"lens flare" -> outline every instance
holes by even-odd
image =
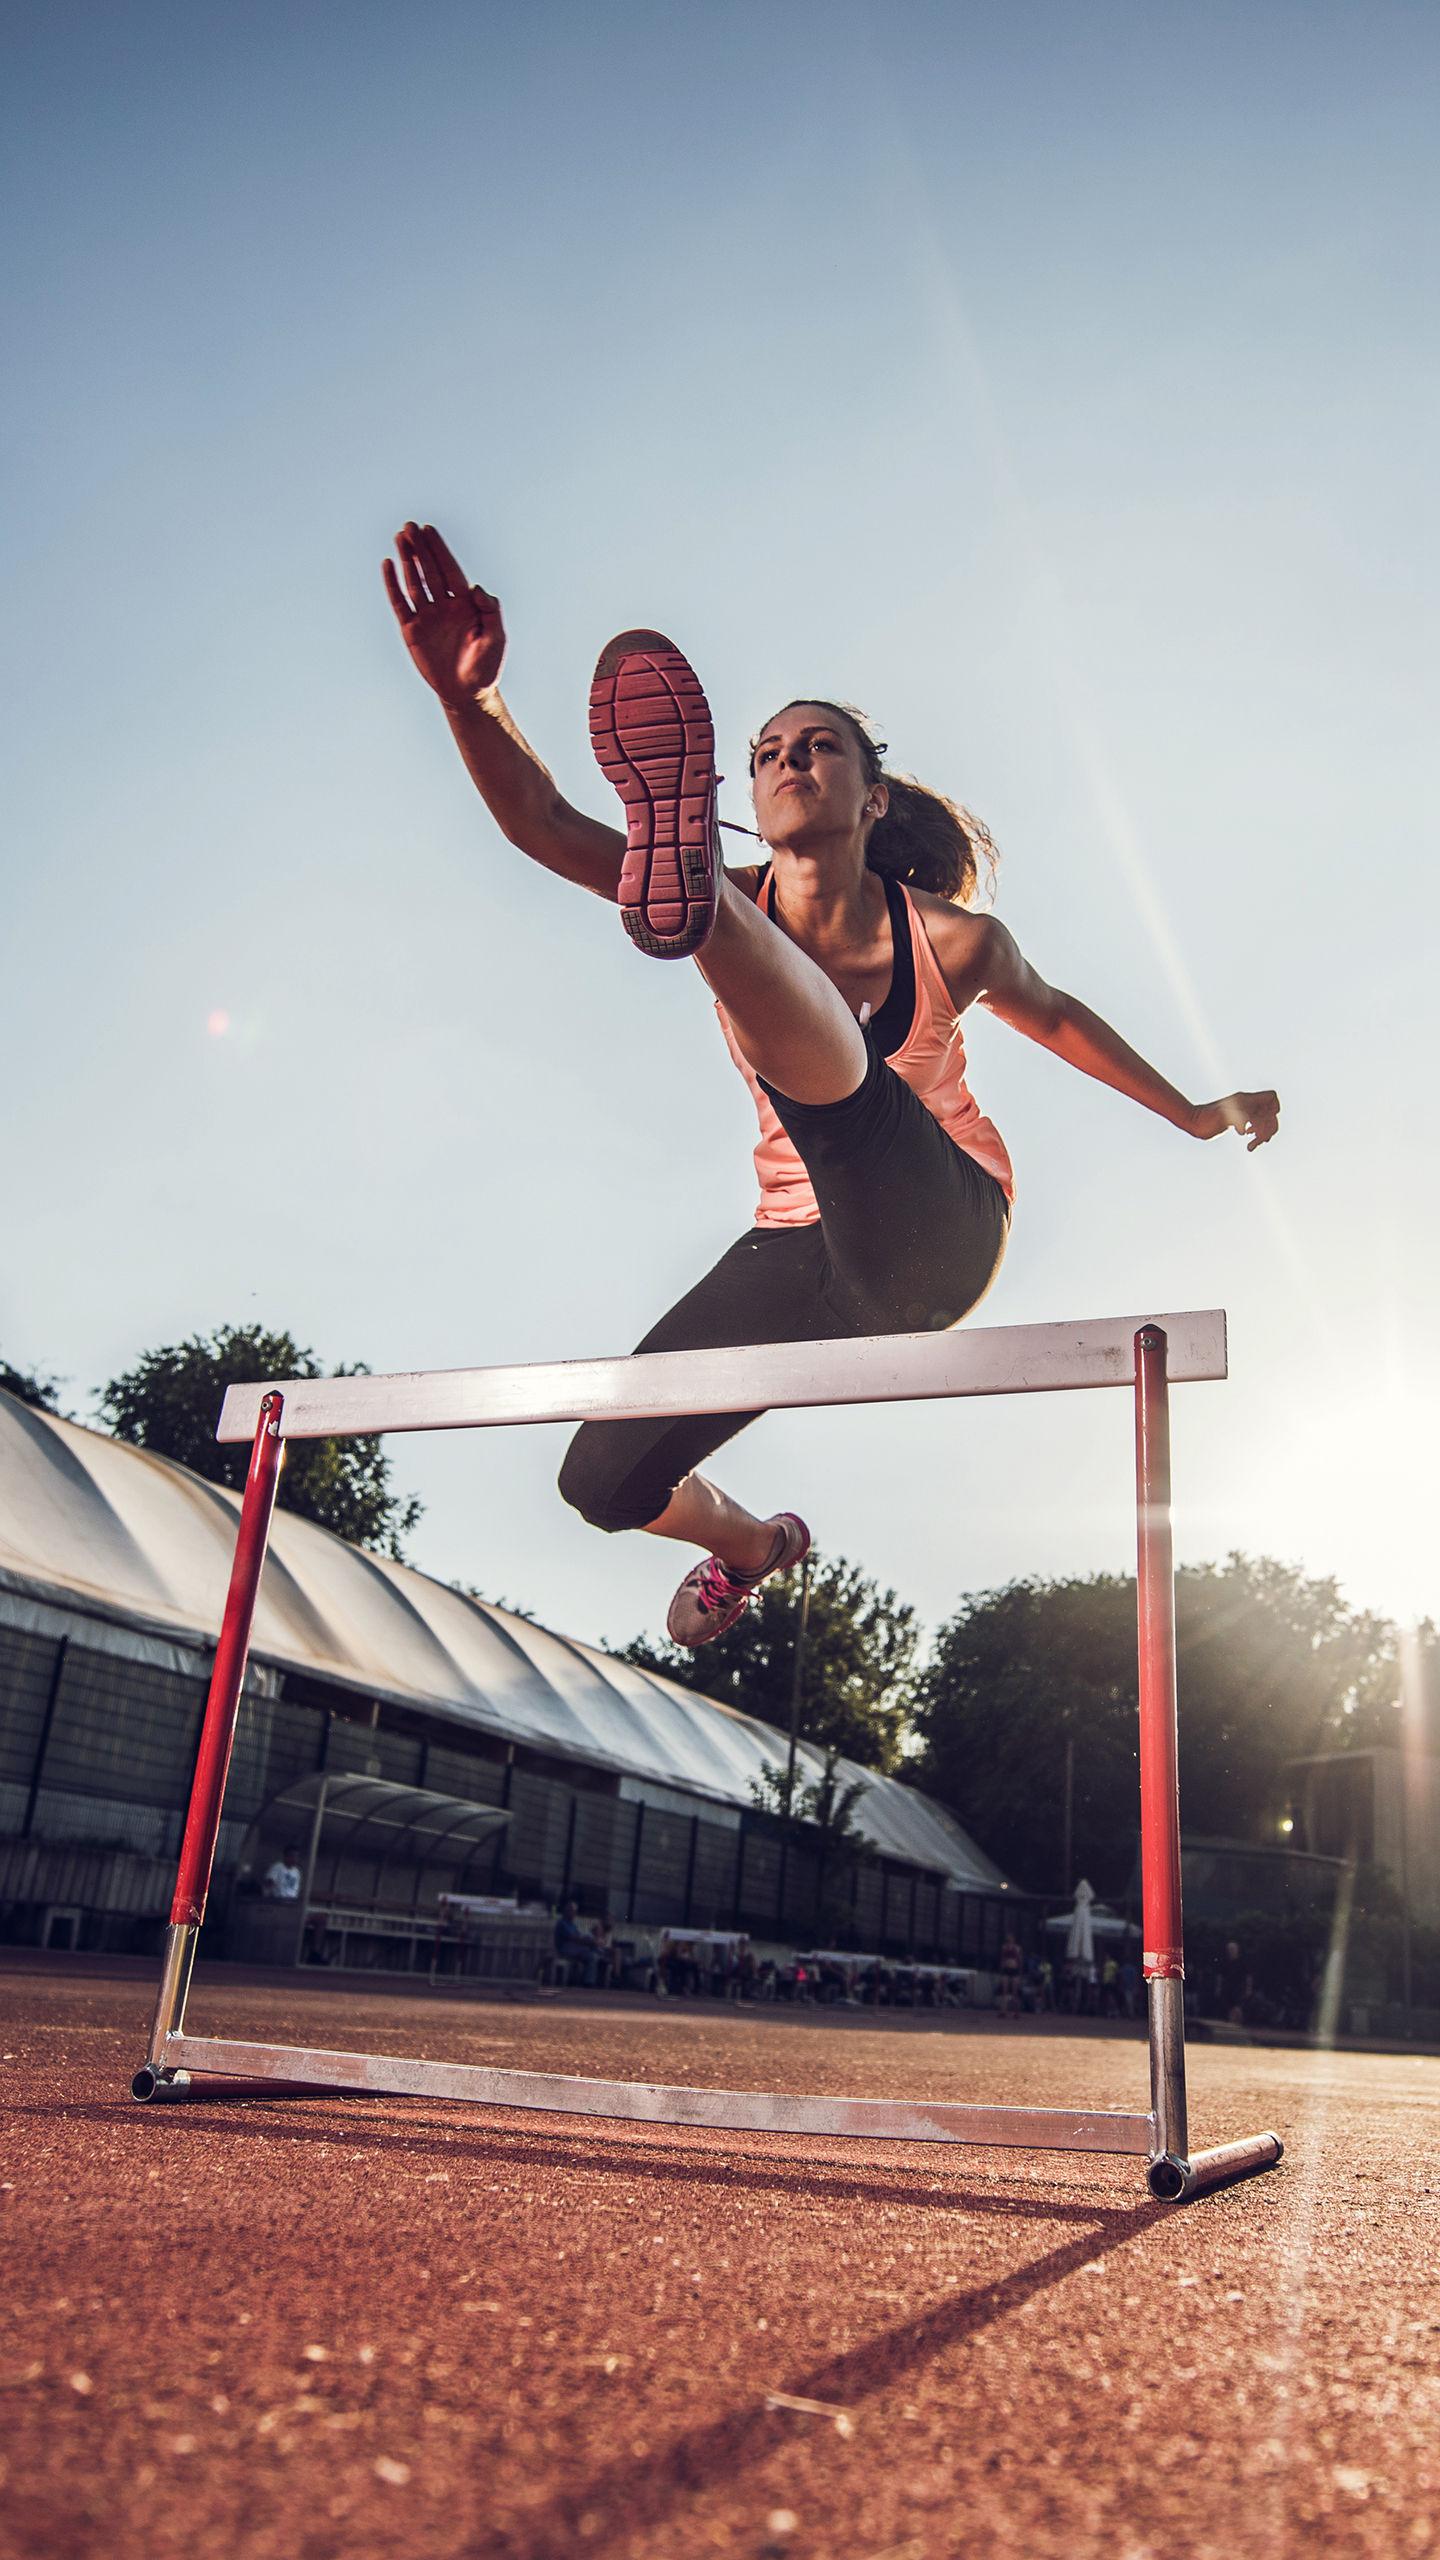
[[[1176,1010],[1217,1093],[1225,1091],[1226,1075],[1205,1005],[1191,976],[1141,836],[1127,805],[1083,675],[1084,656],[1073,635],[1073,620],[1043,524],[1029,497],[981,346],[964,300],[951,250],[917,200],[914,213],[917,262],[925,272],[938,345],[949,362],[986,452],[999,499],[1038,610],[1043,650],[1072,749]],[[1344,1349],[1310,1259],[1283,1206],[1267,1167],[1256,1165],[1252,1177],[1257,1207],[1292,1281],[1296,1310],[1304,1314],[1317,1347],[1335,1357]]]

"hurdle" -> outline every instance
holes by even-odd
[[[1144,2159],[1151,2194],[1174,2203],[1276,2164],[1283,2144],[1270,2130],[1190,2153],[1187,2126],[1169,1386],[1227,1376],[1226,1316],[1212,1310],[1172,1314],[461,1370],[273,1381],[231,1386],[224,1399],[216,1438],[252,1444],[232,1569],[198,1748],[147,2054],[130,2087],[141,2103],[240,2095],[391,2094],[582,2117],[742,2131],[1132,2155]],[[1135,1413],[1139,1746],[1144,1977],[1146,1981],[1151,2102],[1147,2112],[805,2096],[618,2081],[192,2036],[183,2023],[204,1918],[256,1602],[287,1439],[968,1397],[1132,1387]]]

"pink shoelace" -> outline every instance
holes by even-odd
[[[739,1597],[748,1596],[754,1586],[749,1580],[732,1575],[717,1557],[711,1556],[698,1568],[695,1585],[696,1600],[703,1613],[714,1613],[731,1605]]]

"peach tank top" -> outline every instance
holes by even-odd
[[[962,1027],[916,906],[902,885],[914,956],[915,1008],[911,1026],[900,1048],[890,1053],[887,1060],[960,1148],[997,1179],[1009,1201],[1014,1199],[1014,1175],[1008,1151],[994,1124],[981,1113],[965,1081],[966,1057]],[[731,1056],[751,1090],[761,1131],[754,1155],[760,1193],[754,1223],[761,1227],[790,1227],[816,1222],[820,1212],[803,1164],[753,1070],[738,1047],[723,1006],[715,1006]]]

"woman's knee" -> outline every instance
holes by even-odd
[[[637,1470],[633,1451],[617,1444],[625,1425],[582,1424],[568,1448],[559,1473],[559,1489],[564,1499],[592,1526],[610,1533],[644,1528],[664,1510],[673,1486],[646,1481],[642,1470]]]

